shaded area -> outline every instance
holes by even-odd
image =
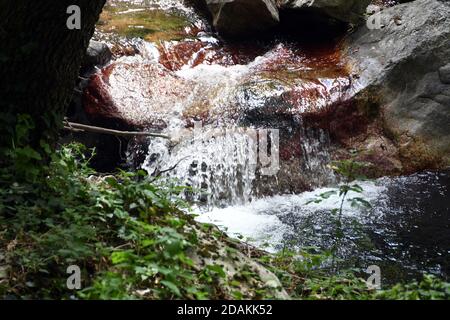
[[[385,272],[392,272],[389,277],[396,278],[396,268],[403,269],[405,277],[412,277],[419,271],[425,270],[432,273],[441,274],[449,280],[450,274],[450,206],[449,202],[450,192],[450,170],[434,173],[428,172],[420,173],[407,177],[402,177],[391,180],[385,179],[387,188],[386,195],[375,203],[375,214],[369,221],[366,227],[376,249],[374,256],[384,260],[383,265]],[[379,214],[380,218],[374,218]]]

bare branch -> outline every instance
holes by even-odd
[[[161,134],[149,132],[142,132],[122,131],[93,126],[81,124],[65,121],[64,129],[75,132],[91,132],[95,133],[108,134],[125,137],[144,136],[158,137],[170,140],[169,136]]]

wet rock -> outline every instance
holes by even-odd
[[[354,82],[356,101],[369,113],[379,113],[383,121],[384,130],[397,146],[406,170],[411,171],[440,165],[440,159],[450,161],[450,91],[449,74],[450,52],[450,2],[434,0],[418,0],[408,3],[395,6],[384,10],[378,14],[382,28],[370,31],[365,25],[349,38],[347,55],[356,75]]]
[[[137,54],[139,54],[139,46],[141,45],[140,40],[132,39],[131,40],[124,38],[126,39],[121,39],[117,41],[113,41],[111,44],[111,51],[115,59],[125,56],[133,56]]]
[[[183,66],[188,65],[196,66],[203,61],[205,54],[207,44],[200,41],[182,41],[180,42],[167,42],[161,43],[159,47],[160,55],[159,62],[163,65],[168,69],[172,71],[180,70]]]
[[[102,66],[108,63],[112,58],[112,53],[108,46],[104,43],[93,40],[91,40],[88,48],[86,54],[82,67],[82,70],[86,71],[91,70],[96,66]]]
[[[117,61],[93,75],[84,93],[83,101],[84,109],[91,120],[100,119],[109,119],[113,122],[120,122],[135,128],[151,127],[162,128],[166,127],[167,121],[176,112],[175,108],[179,100],[190,93],[190,88],[188,84],[168,71],[154,64],[131,60],[127,61]]]
[[[216,30],[222,35],[230,37],[238,37],[268,30],[276,25],[279,21],[279,15],[277,7],[274,0],[205,0],[212,15],[213,23]]]
[[[313,1],[309,0],[282,0],[280,5],[281,9],[292,9],[316,13],[319,13],[346,23],[357,23],[362,21],[367,7],[371,2],[373,0],[317,0]]]
[[[202,64],[210,65],[231,66],[239,64],[243,65],[248,64],[260,55],[265,53],[265,48],[254,44],[248,41],[244,43],[240,42],[234,42],[225,44],[213,38],[210,38],[205,41],[188,39],[183,41],[178,41],[162,42],[158,45],[159,55],[159,61],[163,66],[172,71],[178,71],[184,68],[191,67],[195,67]]]
[[[183,0],[184,5],[185,5],[194,9],[195,9],[196,12],[200,14],[200,16],[207,19],[212,19],[210,11],[208,9],[207,1],[205,0]]]
[[[240,106],[244,117],[251,121],[258,122],[258,118],[264,121],[277,114],[297,116],[307,112],[317,112],[341,99],[349,88],[349,76],[345,65],[341,63],[340,50],[338,46],[330,45],[323,47],[311,48],[285,44],[279,44],[264,56],[264,60],[255,67],[253,71],[236,89],[236,104]]]

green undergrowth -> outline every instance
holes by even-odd
[[[145,172],[139,171],[135,173],[119,172],[115,176],[99,177],[89,168],[83,147],[76,145],[62,147],[52,158],[51,164],[45,169],[46,174],[33,181],[5,183],[15,179],[7,170],[2,170],[0,233],[3,273],[0,283],[0,296],[14,298],[48,298],[61,299],[74,297],[89,299],[167,299],[186,298],[191,299],[226,298],[220,279],[225,277],[223,267],[213,263],[203,266],[194,264],[192,256],[209,256],[217,247],[206,247],[204,232],[218,242],[223,235],[210,226],[199,226],[187,212],[186,204],[177,197],[184,188],[156,181],[150,182]],[[78,291],[67,290],[67,268],[72,265],[80,266],[82,276],[82,289]]]
[[[445,299],[449,297],[449,285],[434,278],[427,277],[420,283],[396,286],[386,291],[378,292],[369,291],[364,282],[353,273],[341,273],[335,277],[320,270],[320,256],[303,254],[283,252],[277,255],[269,255],[263,252],[251,258],[241,244],[228,238],[215,227],[195,222],[187,203],[180,198],[180,193],[187,189],[170,182],[149,177],[145,171],[130,172],[120,171],[113,175],[101,176],[89,167],[91,152],[80,145],[60,146],[56,152],[42,140],[39,149],[30,147],[28,133],[34,127],[30,117],[20,116],[10,144],[1,148],[0,189],[0,298],[15,299],[253,299],[289,298],[316,299],[371,299],[375,298],[398,299],[438,298]],[[81,269],[81,290],[72,290],[67,287],[68,267],[76,265]]]

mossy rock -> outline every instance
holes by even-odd
[[[436,169],[440,168],[445,167],[445,163],[438,153],[430,147],[430,145],[424,141],[420,139],[405,135],[402,135],[399,142],[399,152],[404,168],[407,173],[419,171],[429,169]]]
[[[160,40],[180,40],[187,36],[185,28],[192,24],[187,18],[175,13],[167,12],[160,9],[152,9],[127,3],[125,4],[107,5],[104,9],[97,27],[100,32],[114,34],[128,38],[140,38],[152,42]]]

